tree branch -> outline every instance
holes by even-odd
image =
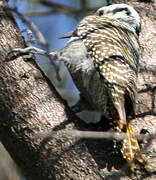
[[[30,180],[78,179],[111,179],[123,176],[125,180],[129,178],[125,175],[126,171],[116,171],[125,165],[125,162],[118,150],[114,148],[113,140],[105,139],[81,139],[65,135],[60,131],[77,129],[82,130],[103,131],[109,129],[108,122],[104,118],[99,123],[92,125],[86,125],[71,113],[66,104],[57,93],[51,83],[44,74],[34,58],[28,60],[23,56],[19,56],[9,61],[6,60],[8,53],[15,48],[25,48],[26,46],[22,36],[11,14],[5,11],[0,7],[1,14],[0,19],[0,94],[0,137],[1,141],[12,157],[22,170],[25,176]],[[154,39],[154,31],[150,31],[155,25],[151,19],[142,13],[143,17],[143,34],[140,41],[145,48],[141,63],[141,70],[139,78],[139,89],[147,89],[146,84],[150,84],[155,81],[155,71],[154,67],[155,63],[154,59],[156,51],[153,41],[150,45],[149,36]],[[155,133],[155,118],[154,114],[155,110],[155,91],[147,90],[140,92],[137,112],[140,116],[133,122],[137,132],[146,127],[150,133]],[[59,133],[48,138],[40,137],[36,138],[36,134],[59,130]],[[149,175],[142,174],[136,175],[140,178],[147,179]],[[0,5],[6,5],[6,0],[1,0]],[[138,4],[138,9],[144,10],[141,7],[142,4]],[[150,111],[152,114],[143,114]],[[150,35],[146,35],[149,29]],[[153,174],[150,179],[155,178]],[[146,64],[152,62],[152,65]]]
[[[77,19],[80,14],[81,16],[84,12],[86,14],[90,12],[90,11],[94,12],[98,9],[90,9],[85,6],[83,6],[79,9],[75,9],[64,5],[58,4],[60,3],[56,3],[46,0],[35,0],[37,1],[29,0],[33,3],[37,3],[40,4],[44,6],[52,9],[51,14],[60,13],[64,14],[66,15]],[[32,16],[32,15],[37,13],[33,12],[28,12],[24,15]],[[49,14],[48,11],[47,13]],[[84,5],[84,2],[83,3]]]

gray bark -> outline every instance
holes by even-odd
[[[113,146],[113,142],[109,140],[82,139],[70,137],[61,132],[64,130],[76,129],[87,130],[108,130],[108,122],[101,121],[95,125],[87,125],[79,120],[68,108],[66,103],[60,97],[53,86],[44,74],[34,58],[28,60],[22,55],[17,57],[15,56],[8,60],[8,53],[14,48],[24,48],[25,44],[22,36],[11,14],[7,13],[0,8],[1,13],[0,20],[0,108],[0,137],[1,141],[11,156],[19,166],[26,177],[31,180],[66,179],[115,179],[119,179],[117,167],[119,168],[125,163],[120,154]],[[141,8],[144,4],[140,3],[136,3],[136,7],[141,13],[143,20],[143,32],[141,38],[141,42],[144,49],[141,64],[141,68],[138,85],[140,91],[139,95],[137,112],[139,117],[133,121],[134,127],[138,133],[142,128],[146,128],[151,133],[155,132],[156,124],[155,120],[156,106],[155,98],[156,80],[156,65],[155,61],[156,53],[156,48],[154,40],[155,35],[154,32],[156,25],[153,21],[155,17],[155,13],[154,6],[150,4],[150,7]],[[45,132],[61,130],[50,138],[36,137],[37,133]],[[155,175],[145,177],[143,174],[139,174],[138,178],[144,177],[147,179],[156,178]],[[128,177],[120,173],[121,179],[128,179]],[[149,16],[144,12],[150,8]],[[1,5],[6,3],[6,0],[2,0]]]

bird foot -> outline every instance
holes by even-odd
[[[132,127],[131,128],[130,124],[125,125],[121,123],[120,124],[119,128],[122,129],[120,130],[126,132],[127,136],[127,138],[123,140],[123,144],[121,149],[121,153],[122,153],[124,158],[126,159],[130,166],[130,168],[133,172],[135,170],[137,161],[142,164],[145,168],[146,169],[148,169],[148,165],[145,159],[145,158],[144,154],[142,154],[139,146],[138,141],[136,137],[134,137],[134,131]]]

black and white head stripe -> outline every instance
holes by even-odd
[[[114,4],[112,5],[108,5],[110,6],[103,7],[97,10],[97,15],[102,17],[106,17],[119,20],[123,21],[127,23],[133,27],[136,31],[137,34],[139,34],[141,30],[141,22],[140,17],[136,10],[132,7],[126,4]]]

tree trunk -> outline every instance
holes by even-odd
[[[90,180],[95,179],[117,179],[118,173],[116,169],[125,163],[120,154],[113,148],[113,144],[111,140],[80,139],[66,136],[62,131],[71,129],[92,130],[107,130],[107,122],[101,122],[94,125],[87,125],[79,120],[68,108],[66,103],[62,100],[51,83],[46,77],[37,63],[34,58],[28,60],[23,55],[9,59],[7,54],[14,48],[25,48],[24,40],[11,14],[0,8],[1,13],[0,20],[0,108],[0,137],[1,141],[14,160],[19,166],[26,177],[30,180],[78,179],[86,179]],[[138,132],[143,126],[151,132],[155,132],[156,122],[155,118],[156,110],[155,94],[156,84],[156,65],[154,57],[156,57],[156,48],[154,40],[151,42],[149,38],[154,38],[154,31],[156,27],[153,21],[155,14],[151,17],[144,15],[143,9],[141,8],[142,4],[137,3],[137,7],[140,11],[143,17],[143,34],[141,37],[141,42],[144,47],[144,51],[141,63],[141,69],[139,79],[139,86],[140,92],[138,104],[138,118],[133,122]],[[60,130],[50,138],[37,137],[36,134],[43,132],[43,133]],[[0,5],[6,4],[6,0],[1,0]],[[125,180],[129,177],[120,174]],[[152,8],[151,11],[155,12]]]

